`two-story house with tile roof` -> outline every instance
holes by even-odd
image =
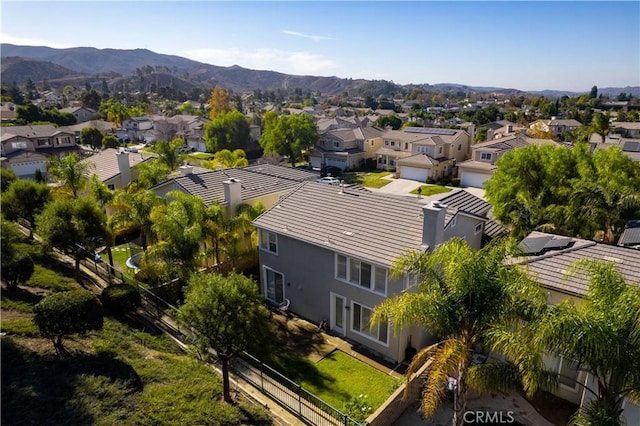
[[[463,130],[414,127],[408,127],[402,130],[387,130],[382,134],[383,146],[376,152],[378,169],[387,169],[395,167],[400,178],[425,182],[429,179],[433,181],[454,174],[456,164],[468,159],[471,140],[469,133]]]
[[[538,145],[553,144],[551,145],[562,146],[558,143],[549,139],[538,139],[527,137],[521,133],[516,135],[501,138],[476,144],[471,147],[472,151],[472,155],[470,160],[458,164],[458,176],[461,181],[461,186],[481,188],[497,169],[496,161],[500,158],[507,152],[514,149],[528,146],[532,144]]]
[[[552,306],[569,298],[578,305],[587,296],[588,282],[584,275],[578,274],[567,276],[567,272],[576,261],[587,259],[598,261],[612,262],[629,285],[640,285],[640,251],[625,247],[598,243],[594,241],[556,235],[534,231],[519,243],[524,255],[511,261],[520,265],[541,285],[547,296],[547,303]],[[582,383],[594,392],[598,393],[598,386],[589,372],[578,368],[574,361],[560,356],[550,355],[545,360],[547,369],[558,372],[559,376],[559,384],[554,393],[564,399],[582,406],[592,399],[593,395],[577,383]],[[629,424],[640,424],[640,407],[626,399],[623,414]]]
[[[640,139],[640,122],[623,122],[615,121],[610,124],[609,129],[609,134],[616,134],[626,138],[631,138]]]
[[[328,131],[320,135],[317,144],[309,153],[309,162],[313,168],[321,168],[327,166],[334,166],[344,170],[362,167],[367,159],[371,159],[375,158],[375,153],[382,145],[382,137],[383,131],[376,127],[368,126],[370,127],[358,127]]]
[[[307,182],[300,185],[278,201],[266,212],[253,222],[259,231],[259,250],[262,292],[266,300],[276,305],[289,300],[289,309],[296,314],[316,323],[326,320],[330,330],[391,361],[403,362],[408,344],[421,348],[429,342],[430,337],[426,331],[415,327],[409,327],[394,335],[390,324],[382,324],[371,329],[369,324],[373,308],[387,298],[413,288],[416,280],[406,276],[395,278],[389,272],[395,259],[411,250],[428,251],[453,236],[464,237],[472,247],[480,248],[486,218],[435,202],[426,203],[423,199],[352,190],[348,188]]]
[[[559,137],[565,133],[575,130],[582,126],[582,123],[574,119],[556,119],[554,116],[550,119],[543,119],[537,120],[530,124],[529,129],[536,130],[545,132],[549,132]]]
[[[128,152],[121,150],[110,148],[100,151],[89,157],[80,161],[87,166],[88,177],[95,175],[102,182],[111,190],[120,189],[124,188],[130,183],[138,178],[138,172],[136,166],[155,157],[149,154],[141,152]]]

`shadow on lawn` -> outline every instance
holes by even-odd
[[[136,392],[142,389],[142,382],[132,367],[118,359],[81,353],[66,359],[59,359],[51,355],[43,356],[16,343],[13,339],[4,337],[2,343],[1,420],[2,424],[27,424],[50,425],[77,424],[95,424],[96,420],[74,391],[77,387],[78,380],[88,377],[100,378],[109,383],[117,384],[125,393]]]

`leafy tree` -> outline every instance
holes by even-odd
[[[34,181],[37,183],[46,183],[46,179],[41,169],[39,168],[35,170],[34,175]]]
[[[83,163],[75,152],[60,158],[54,156],[47,159],[47,169],[50,176],[61,183],[65,189],[69,190],[73,198],[77,198],[80,190],[84,189],[91,166],[90,163]]]
[[[135,230],[139,230],[141,246],[146,252],[149,242],[154,243],[156,239],[153,227],[153,222],[151,217],[151,213],[155,206],[163,204],[164,200],[156,195],[153,191],[148,190],[144,190],[132,193],[122,190],[117,190],[109,206],[115,210],[109,218],[109,223],[113,228],[116,235]]]
[[[23,93],[20,90],[16,82],[14,81],[13,81],[9,88],[8,93],[8,94],[11,99],[11,101],[17,105],[22,105],[25,101]]]
[[[20,218],[27,220],[30,225],[30,237],[32,237],[35,218],[52,199],[51,190],[49,186],[43,183],[37,183],[33,181],[21,180],[16,180],[2,196],[1,201],[1,205],[2,211],[6,218],[14,221]]]
[[[575,383],[582,387],[595,398],[578,412],[574,424],[605,425],[622,425],[621,415],[623,411],[622,405],[625,397],[629,397],[636,402],[640,402],[640,345],[639,341],[640,295],[640,287],[627,282],[612,262],[598,262],[591,260],[583,260],[574,264],[570,270],[570,276],[577,273],[584,274],[590,280],[586,298],[578,306],[569,299],[549,309],[536,326],[538,339],[544,343],[547,349],[577,363],[578,369],[586,369],[595,379],[598,389],[593,389],[580,382]]]
[[[284,155],[288,156],[290,162],[294,167],[297,160],[301,158],[303,152],[314,146],[318,139],[318,129],[315,120],[310,116],[305,114],[290,116],[279,116],[272,112],[266,112],[263,119],[264,128],[259,142],[266,153]]]
[[[77,333],[85,333],[92,330],[98,330],[102,328],[104,319],[101,304],[94,294],[85,290],[73,290],[57,293],[47,296],[34,306],[34,321],[42,334],[51,340],[58,356],[64,355],[68,352],[64,349],[64,338],[69,335]]]
[[[3,279],[6,283],[8,289],[13,289],[17,288],[19,284],[25,283],[33,275],[35,268],[33,261],[27,254],[16,254],[11,258],[1,263],[1,274]]]
[[[91,194],[95,199],[98,203],[100,207],[104,208],[113,198],[113,192],[96,176],[98,175],[93,175],[89,182],[89,189]]]
[[[0,213],[0,266],[12,260],[16,252],[15,244],[19,239],[20,234],[16,224],[13,222],[9,221],[5,218],[4,213]]]
[[[175,138],[169,142],[165,141],[160,141],[156,142],[154,149],[159,156],[159,160],[171,170],[175,170],[179,166],[180,162],[180,156],[177,150],[185,144],[180,138]]]
[[[402,120],[394,114],[388,114],[377,119],[375,123],[376,126],[385,129],[388,125],[394,130],[398,130],[402,124]]]
[[[510,252],[507,241],[495,241],[476,252],[465,241],[455,238],[437,247],[431,254],[420,252],[410,252],[400,257],[393,264],[392,275],[399,276],[405,273],[419,278],[419,292],[405,292],[384,301],[373,310],[372,325],[383,324],[389,319],[396,331],[403,327],[415,324],[425,327],[441,338],[440,342],[421,350],[414,358],[407,372],[408,377],[430,360],[423,392],[421,409],[424,417],[431,417],[444,400],[448,377],[456,378],[453,425],[462,425],[466,408],[468,387],[481,391],[513,385],[514,370],[507,365],[490,364],[472,365],[473,351],[479,346],[490,344],[493,328],[500,326],[515,326],[522,319],[527,319],[545,307],[545,297],[537,284],[528,278],[525,272],[505,262]]]
[[[94,253],[97,248],[104,244],[108,237],[107,232],[106,217],[103,211],[92,198],[82,197],[75,199],[59,198],[47,204],[41,214],[36,217],[36,230],[47,248],[55,247],[75,257],[75,271],[79,274],[80,258],[89,253]]]
[[[598,134],[601,138],[603,143],[609,131],[610,116],[606,113],[597,112],[593,115],[591,123],[588,129],[593,133]]]
[[[222,111],[216,114],[216,117],[210,122],[205,124],[204,131],[204,138],[206,142],[206,147],[208,152],[216,152],[220,150],[227,149],[231,150],[238,149],[246,149],[250,141],[250,127],[247,118],[240,112],[236,110],[230,111]]]
[[[94,89],[90,89],[83,92],[80,98],[83,107],[89,108],[95,111],[99,110],[101,102],[102,102],[102,98],[98,92]]]
[[[229,93],[219,86],[215,86],[211,93],[209,102],[210,110],[209,116],[211,120],[215,120],[220,113],[227,112],[231,111],[231,106]]]
[[[137,165],[138,175],[137,182],[141,188],[148,189],[166,180],[171,171],[167,165],[158,159],[152,159]]]
[[[117,136],[110,134],[106,134],[108,135],[104,135],[101,141],[101,145],[103,149],[111,148],[116,149],[120,146],[120,141],[115,137]]]
[[[223,393],[225,401],[232,402],[229,379],[229,362],[244,351],[257,347],[264,342],[268,334],[269,314],[262,301],[256,283],[243,275],[232,273],[226,277],[216,274],[203,274],[193,276],[190,281],[184,305],[179,308],[178,315],[179,322],[195,330],[201,353],[208,354],[209,348],[213,348],[222,364],[223,380]]]
[[[127,284],[108,285],[102,292],[100,299],[105,310],[118,315],[123,315],[134,311],[142,305],[141,296],[139,290],[132,286]]]
[[[11,169],[0,168],[0,180],[1,192],[3,193],[7,191],[12,183],[18,179],[14,171]]]
[[[594,99],[598,97],[598,90],[597,86],[593,86],[590,91],[589,97],[590,99]]]
[[[98,129],[94,127],[88,127],[82,129],[80,133],[80,140],[81,144],[89,146],[94,149],[98,149],[102,147],[103,136],[102,132]]]

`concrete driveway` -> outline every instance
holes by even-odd
[[[415,189],[424,184],[417,181],[405,179],[394,179],[390,177],[383,178],[390,180],[390,183],[386,185],[381,188],[368,188],[370,191],[375,192],[398,195],[409,195],[410,192]]]

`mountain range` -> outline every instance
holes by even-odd
[[[100,49],[85,47],[58,49],[42,46],[24,46],[2,43],[0,47],[1,61],[0,71],[2,81],[6,84],[12,83],[25,84],[29,79],[38,85],[45,80],[52,87],[63,87],[69,84],[77,86],[88,83],[94,86],[105,80],[110,87],[120,87],[124,84],[138,84],[142,87],[152,81],[159,85],[172,84],[178,89],[186,92],[195,87],[210,89],[216,85],[235,92],[242,93],[265,90],[301,88],[326,95],[333,95],[347,92],[352,96],[368,96],[389,95],[403,89],[408,90],[416,88],[432,92],[496,92],[512,95],[529,93],[551,97],[576,96],[583,93],[553,90],[527,92],[511,88],[469,86],[452,83],[401,85],[386,81],[329,77],[291,75],[273,71],[253,70],[238,66],[224,67],[207,64],[174,55],[159,54],[146,49]],[[627,93],[640,98],[640,86],[619,88],[598,88],[598,93],[616,96],[620,93]],[[141,72],[146,66],[147,72]]]

